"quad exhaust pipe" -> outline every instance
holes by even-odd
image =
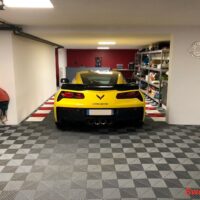
[[[97,126],[104,125],[102,126],[107,125],[111,125],[112,123],[112,121],[111,120],[103,119],[92,119],[94,120],[89,120],[88,123],[90,125]]]

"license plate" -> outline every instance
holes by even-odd
[[[109,109],[91,109],[87,110],[87,115],[94,116],[109,116],[113,115],[113,110]]]

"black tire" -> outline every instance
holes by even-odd
[[[134,127],[138,128],[142,128],[144,123],[142,120],[138,120],[134,122]]]
[[[63,122],[55,122],[57,128],[61,130],[64,130],[64,126]]]

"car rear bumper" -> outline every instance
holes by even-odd
[[[112,109],[113,111],[113,115],[99,115],[101,116],[88,115],[88,109],[78,108],[68,108],[58,107],[56,109],[57,122],[65,121],[78,122],[76,121],[85,122],[89,122],[92,120],[107,120],[112,122],[121,121],[143,121],[144,119],[144,107],[126,108],[118,108]]]

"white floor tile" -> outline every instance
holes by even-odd
[[[51,110],[38,110],[34,113],[41,114],[47,114],[51,112]]]
[[[55,105],[51,104],[45,104],[40,107],[53,107]]]
[[[46,102],[50,102],[54,103],[54,100],[49,100]]]
[[[152,117],[150,118],[154,121],[158,121],[165,122],[166,121],[166,117]]]
[[[37,122],[42,121],[46,118],[44,117],[30,117],[25,121],[33,122]]]
[[[148,114],[157,113],[155,114],[160,113],[158,110],[146,110],[146,113]]]
[[[146,107],[153,107],[157,108],[157,106],[153,106],[150,104],[146,104],[145,108]]]

